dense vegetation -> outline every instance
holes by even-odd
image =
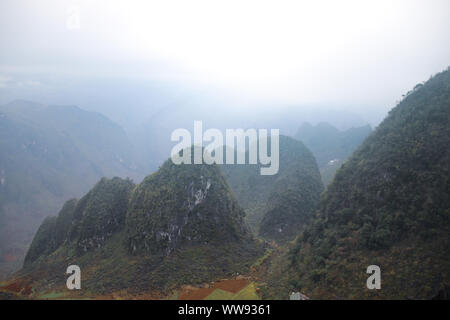
[[[194,244],[203,243],[219,244],[235,241],[240,241],[244,238],[250,239],[249,231],[244,222],[244,211],[240,208],[218,166],[212,165],[176,165],[169,159],[164,164],[159,171],[147,177],[133,192],[131,199],[126,221],[129,249],[133,252],[143,250],[151,252],[162,250],[167,254],[186,243]]]
[[[263,252],[263,245],[255,240],[244,222],[244,211],[240,208],[218,166],[214,165],[175,165],[169,159],[158,171],[147,177],[139,186],[134,186],[131,181],[118,178],[103,179],[86,195],[78,201],[69,199],[57,217],[47,218],[39,229],[27,255],[24,267],[17,276],[32,279],[34,291],[40,293],[50,290],[63,290],[65,283],[64,272],[69,264],[78,264],[83,271],[83,287],[87,290],[98,294],[120,290],[130,290],[134,292],[169,289],[181,284],[189,284],[206,282],[247,270]]]
[[[314,126],[308,123],[303,123],[296,133],[295,138],[303,142],[312,152],[316,158],[321,174],[323,183],[327,185],[331,182],[336,171],[342,164],[372,131],[371,127],[368,125],[360,127],[352,128],[342,131],[327,123],[320,123]]]
[[[7,272],[19,267],[35,232],[45,216],[57,213],[66,199],[80,196],[85,193],[103,176],[118,176],[140,178],[139,170],[133,161],[131,144],[122,129],[100,114],[84,111],[76,107],[45,106],[25,101],[16,101],[0,107],[0,181],[0,278]]]
[[[114,233],[121,230],[124,225],[128,202],[128,197],[134,185],[129,179],[125,180],[117,177],[112,179],[102,178],[94,187],[91,191],[78,201],[76,199],[72,199],[66,202],[57,217],[47,217],[38,230],[23,263],[28,266],[39,258],[47,256],[66,243],[74,242],[76,245],[76,254],[81,255],[89,250],[102,247],[109,237]]]
[[[276,286],[282,283],[292,289],[296,288],[315,298],[364,298],[369,297],[392,298],[430,298],[450,282],[450,225],[449,221],[450,207],[450,69],[433,77],[424,84],[419,84],[394,108],[380,125],[364,142],[338,172],[321,200],[320,207],[312,221],[299,238],[294,248],[284,256],[284,262],[289,268],[278,268],[279,278],[274,277],[271,283]],[[373,264],[380,266],[382,273],[382,290],[368,290],[365,284],[367,267]],[[268,289],[270,295],[276,295],[275,291]]]
[[[270,176],[260,175],[260,165],[225,165],[223,169],[240,205],[246,210],[248,222],[254,231],[267,239],[279,241],[293,240],[318,204],[320,195],[323,189],[318,168],[313,155],[302,143],[286,136],[280,136],[280,161],[278,174]]]
[[[47,218],[39,229],[18,277],[32,283],[33,292],[40,293],[65,288],[64,270],[70,264],[77,264],[83,269],[83,285],[87,292],[102,293],[120,290],[143,291],[173,289],[181,284],[198,284],[256,268],[264,298],[286,298],[290,291],[300,291],[310,297],[343,299],[360,298],[431,298],[450,282],[450,180],[450,69],[418,85],[393,109],[382,123],[365,140],[342,166],[324,194],[317,164],[311,152],[300,141],[280,136],[280,170],[276,176],[260,176],[259,165],[222,165],[223,173],[217,165],[176,165],[167,160],[161,168],[135,187],[130,180],[102,179],[82,200],[68,200],[57,217]],[[368,265],[378,265],[381,269],[381,290],[367,290]],[[279,243],[264,252],[261,242],[255,240],[246,225],[243,207],[248,221],[260,236]]]

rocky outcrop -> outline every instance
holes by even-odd
[[[126,220],[128,249],[133,253],[141,251],[150,252],[163,252],[167,255],[175,249],[184,245],[188,245],[204,243],[214,243],[230,241],[238,241],[244,237],[248,237],[248,231],[243,220],[244,213],[235,200],[219,168],[214,165],[174,165],[169,159],[158,172],[146,178],[136,189],[132,194]]]

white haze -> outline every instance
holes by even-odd
[[[148,120],[163,109],[188,102],[186,108],[210,104],[213,113],[215,107],[261,112],[275,108],[286,109],[314,108],[323,114],[333,109],[344,112],[376,125],[401,97],[417,83],[446,68],[450,63],[450,2],[446,0],[308,1],[229,1],[169,1],[73,1],[47,0],[33,1],[1,0],[0,8],[0,104],[20,98],[51,104],[77,104],[81,107],[102,112],[123,125],[130,127]],[[76,10],[80,12],[79,29],[68,27],[67,21]]]

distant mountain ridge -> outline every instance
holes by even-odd
[[[293,240],[306,222],[318,204],[323,187],[315,159],[311,152],[305,147],[303,143],[287,136],[279,135],[279,141],[280,155],[279,172],[272,176],[260,176],[260,165],[222,165],[223,169],[229,183],[240,204],[247,211],[247,219],[254,232],[267,239],[281,241]]]
[[[300,127],[294,137],[298,140],[302,141],[313,153],[317,160],[324,184],[328,185],[331,181],[336,171],[342,164],[372,131],[370,125],[355,127],[342,131],[325,122],[321,122],[314,126],[309,123],[305,122]]]
[[[119,176],[139,179],[142,175],[139,166],[133,160],[133,148],[122,128],[98,113],[85,111],[75,106],[47,106],[26,101],[18,100],[0,107],[0,161],[0,277],[10,271],[19,267],[34,233],[44,217],[52,213],[56,213],[67,198],[79,196],[85,192],[103,176]]]

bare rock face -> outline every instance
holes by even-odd
[[[126,219],[127,245],[131,253],[140,252],[162,252],[167,255],[175,249],[185,245],[198,244],[218,243],[226,241],[238,241],[248,236],[249,233],[243,221],[244,213],[235,200],[219,168],[213,165],[175,165],[169,159],[158,172],[147,177],[136,189],[131,196],[129,208]]]

